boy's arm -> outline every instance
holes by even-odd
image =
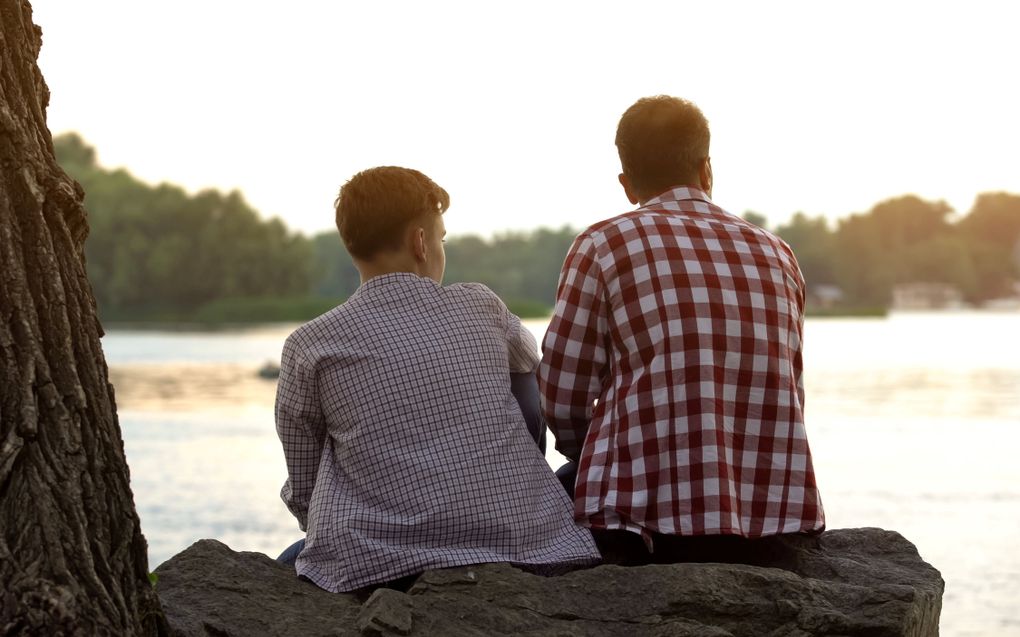
[[[556,449],[570,460],[579,461],[583,444],[588,432],[595,400],[599,395],[606,370],[607,354],[604,342],[608,332],[607,308],[604,299],[604,287],[595,254],[595,246],[591,237],[583,235],[577,239],[566,257],[558,286],[556,306],[543,343],[543,356],[538,376],[545,418],[556,439]]]
[[[298,347],[288,338],[283,350],[275,409],[277,431],[283,446],[289,476],[281,491],[281,497],[288,508],[297,519],[301,530],[307,531],[308,508],[314,486],[326,436],[325,420],[322,413],[313,371]]]
[[[539,362],[536,339],[515,314],[506,309],[508,329],[507,334],[509,367],[511,373],[532,373],[537,369]]]
[[[466,282],[453,284],[472,291],[473,297],[473,302],[480,302],[493,314],[500,328],[504,330],[507,346],[509,370],[511,374],[536,372],[539,362],[536,339],[528,329],[524,327],[519,317],[512,313],[499,296],[483,284]]]
[[[507,330],[506,334],[511,386],[511,391],[524,417],[529,433],[544,456],[546,449],[546,426],[541,414],[535,373],[540,361],[537,351],[537,343],[535,337],[522,323],[519,317],[510,311],[500,299],[500,307]]]

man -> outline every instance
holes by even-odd
[[[638,209],[592,225],[577,237],[566,258],[560,278],[554,315],[545,337],[539,379],[543,409],[559,451],[575,464],[575,519],[592,529],[606,558],[634,562],[732,558],[744,543],[734,539],[823,530],[824,520],[803,422],[802,337],[805,284],[793,253],[782,240],[713,204],[708,122],[694,103],[661,95],[637,101],[620,119],[616,140],[623,171],[618,178],[628,198]],[[728,535],[720,541],[685,540]]]
[[[382,166],[358,173],[341,190],[336,203],[337,228],[361,276],[361,286],[346,302],[293,332],[284,345],[276,409],[277,427],[284,449],[289,475],[281,495],[307,536],[293,548],[298,573],[329,591],[348,591],[394,581],[430,569],[485,562],[508,562],[537,566],[593,563],[599,556],[588,531],[573,523],[570,504],[531,437],[511,390],[510,373],[534,371],[538,363],[535,340],[493,292],[478,284],[440,285],[445,266],[443,213],[449,205],[448,193],[419,171]]]

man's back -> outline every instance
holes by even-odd
[[[824,528],[824,520],[804,428],[801,347],[805,285],[793,254],[781,240],[712,204],[701,189],[677,187],[645,203],[640,209],[591,226],[576,239],[563,268],[555,313],[546,336],[540,378],[547,416],[561,453],[580,462],[575,494],[575,516],[592,527],[681,535],[729,534],[750,537]]]

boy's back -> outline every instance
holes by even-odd
[[[305,548],[296,562],[298,572],[329,591],[351,590],[429,569],[475,563],[507,561],[526,564],[587,563],[599,557],[588,533],[573,524],[569,501],[530,436],[509,385],[509,373],[534,371],[538,361],[533,337],[490,290],[478,284],[442,286],[430,279],[402,271],[368,279],[346,303],[300,328],[286,342],[277,401],[277,423],[291,475],[281,495],[308,533]]]

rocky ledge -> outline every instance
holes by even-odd
[[[172,628],[182,636],[304,635],[429,635],[452,636],[524,635],[589,636],[593,635],[712,636],[937,636],[944,583],[938,571],[921,559],[913,545],[897,533],[873,528],[832,530],[814,538],[794,537],[784,541],[783,549],[756,561],[759,565],[696,563],[626,567],[605,565],[556,577],[540,577],[502,563],[425,572],[407,593],[381,588],[369,595],[328,593],[296,578],[291,570],[260,553],[236,552],[214,540],[200,541],[157,568],[157,590]]]

